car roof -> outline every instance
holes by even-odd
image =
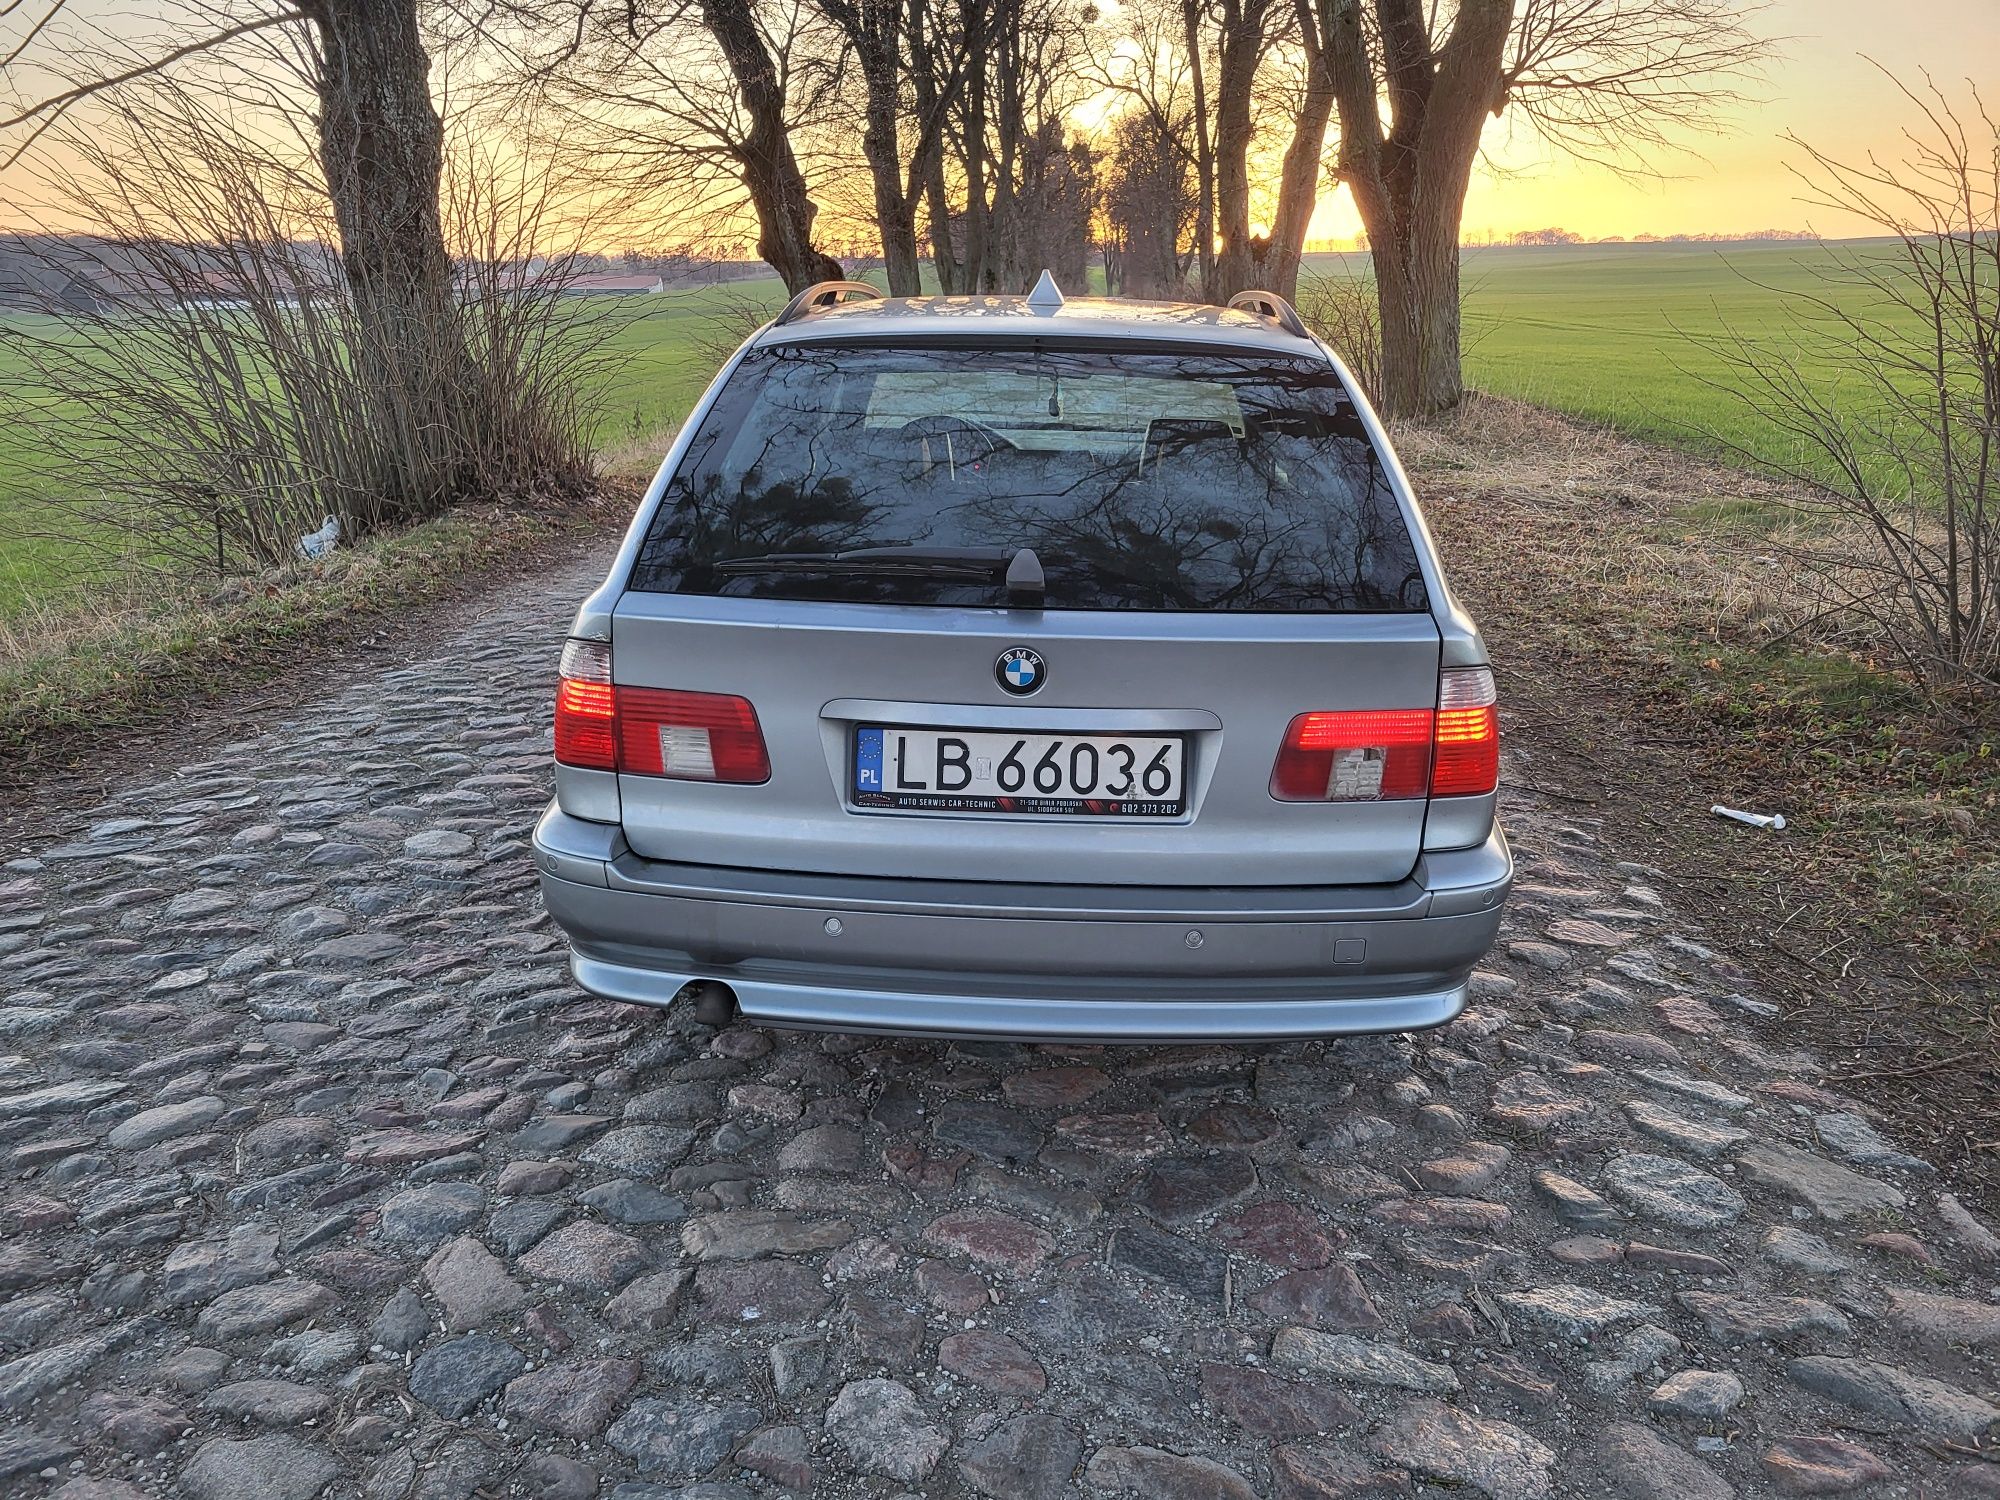
[[[1145,342],[1183,342],[1250,348],[1293,355],[1318,353],[1315,342],[1284,330],[1273,320],[1245,311],[1205,304],[1080,297],[1052,305],[1020,295],[867,298],[814,309],[760,331],[759,346],[833,340],[880,341],[930,337],[1066,338]]]

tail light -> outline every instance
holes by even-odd
[[[1272,775],[1271,795],[1286,801],[1369,801],[1425,797],[1430,769],[1433,716],[1430,710],[1311,712],[1295,717],[1288,728]]]
[[[1499,765],[1499,739],[1496,683],[1489,667],[1447,669],[1442,671],[1431,777],[1431,796],[1480,795],[1496,790]]]
[[[607,643],[574,639],[567,642],[562,655],[555,713],[555,758],[560,763],[575,767],[604,770],[617,770],[615,689],[612,685],[610,647]]]
[[[1296,716],[1288,726],[1272,771],[1271,796],[1284,801],[1380,801],[1483,794],[1496,789],[1498,766],[1498,733],[1495,685],[1489,668],[1451,668],[1441,672],[1438,709],[1310,712]]]
[[[619,768],[624,773],[732,783],[760,783],[769,779],[770,767],[761,729],[751,703],[737,696],[631,687],[617,688]]]
[[[555,720],[555,758],[564,765],[678,779],[755,784],[770,779],[770,763],[753,705],[739,696],[613,685],[608,644],[574,639],[566,644],[560,671]]]

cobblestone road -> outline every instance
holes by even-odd
[[[933,1044],[705,1028],[580,997],[532,888],[524,840],[547,792],[545,706],[557,627],[588,579],[578,571],[499,597],[429,664],[391,671],[102,806],[68,843],[23,852],[0,875],[0,1494],[82,1500],[540,1495],[699,1500],[749,1496],[1574,1497],[1699,1500],[1736,1495],[2000,1496],[1988,1444],[2000,1340],[2000,1243],[1898,1149],[1892,1123],[1835,1094],[1762,1018],[1768,1010],[1601,831],[1519,796],[1505,810],[1523,865],[1507,936],[1466,1018],[1426,1037],[1324,1045],[1133,1050]]]

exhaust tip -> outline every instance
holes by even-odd
[[[691,1003],[693,1016],[698,1023],[718,1029],[726,1028],[735,1019],[738,1007],[734,992],[728,985],[714,981],[699,981],[689,985],[682,995]]]

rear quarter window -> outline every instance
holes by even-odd
[[[695,434],[644,539],[630,585],[639,591],[888,604],[995,606],[1008,603],[1002,579],[961,566],[938,573],[881,564],[882,548],[1002,554],[1032,548],[1047,579],[1046,609],[1292,612],[1418,612],[1430,607],[1414,544],[1374,446],[1337,372],[1321,361],[1184,348],[948,347],[822,342],[753,349],[739,365]],[[872,563],[839,558],[858,549],[874,549]]]

